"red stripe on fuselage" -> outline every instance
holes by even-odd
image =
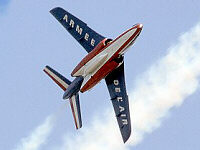
[[[82,87],[80,91],[83,92],[84,92],[90,89],[95,86],[98,82],[106,76],[119,65],[117,62],[113,61],[109,62],[109,61],[98,70],[97,73],[93,74],[95,75],[91,77],[86,84]]]
[[[128,32],[133,29],[138,28],[139,31],[140,27],[140,24],[139,24],[137,25],[136,25],[123,33],[114,40],[109,44],[105,46],[104,43],[106,39],[102,40],[91,52],[82,59],[80,63],[76,66],[74,70],[72,71],[71,76],[75,76],[73,75],[80,69],[88,62],[93,58],[104,50],[109,46],[112,44],[122,36]]]
[[[88,55],[85,55],[87,56],[83,58],[80,63],[76,66],[74,70],[72,71],[71,76],[74,76],[75,73],[89,61],[94,57],[104,50],[105,45],[104,44],[106,39],[102,40]]]
[[[113,59],[118,57],[120,55],[118,54],[122,52],[123,49],[123,51],[127,48],[128,44],[132,44],[130,43],[132,41],[133,43],[134,41],[131,40],[134,40],[132,39],[137,40],[133,38],[136,38],[137,37],[140,32],[141,32],[142,28],[138,28],[132,36],[118,49],[115,53],[108,61],[114,60]],[[128,30],[129,31],[132,29]]]
[[[81,89],[81,90],[79,91],[84,92],[90,89],[94,86],[101,80],[111,72],[115,69],[116,69],[119,64],[118,63],[114,61],[114,59],[119,57],[119,53],[125,50],[126,46],[128,46],[128,44],[132,44],[129,42],[133,42],[135,41],[131,41],[136,37],[137,37],[140,32],[143,29],[139,27],[141,26],[140,25],[136,25],[138,26],[132,28],[128,30],[117,38],[116,40],[115,38],[115,41],[125,34],[126,33],[131,30],[135,28],[138,28],[134,34],[122,45],[108,61],[93,75]],[[113,41],[111,44],[114,43]]]

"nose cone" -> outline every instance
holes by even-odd
[[[143,26],[144,25],[139,23],[134,25],[133,24],[133,28],[138,28],[136,29],[142,30]]]
[[[139,23],[135,25],[136,28],[140,30],[142,30],[143,26],[144,25]]]
[[[143,29],[141,28],[143,28],[143,24],[139,24],[138,27],[139,28]]]

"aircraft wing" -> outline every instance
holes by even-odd
[[[85,49],[88,53],[93,50],[96,45],[105,38],[106,37],[104,37],[97,33],[89,27],[88,28],[87,24],[82,21],[68,12],[63,9],[59,7],[57,7],[53,9],[49,12],[65,27],[65,28]]]
[[[130,136],[131,132],[131,125],[130,118],[129,107],[128,96],[126,92],[125,80],[124,73],[124,62],[123,64],[109,74],[105,79],[110,95],[111,99],[114,109],[118,123],[121,133],[124,143],[127,141]]]

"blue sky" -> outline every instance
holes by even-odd
[[[10,1],[11,0],[1,0],[0,3],[0,10],[1,12],[5,11],[8,6],[8,5]]]
[[[62,100],[63,93],[42,71],[43,67],[47,64],[51,66],[59,71],[68,78],[71,79],[70,74],[73,69],[80,60],[87,54],[82,48],[49,13],[49,10],[57,6],[60,6],[72,13],[86,22],[92,28],[103,35],[110,38],[114,38],[136,23],[142,23],[144,26],[143,31],[133,47],[129,50],[125,56],[126,77],[127,87],[130,93],[136,86],[137,80],[158,60],[166,55],[169,47],[178,43],[179,36],[188,31],[200,21],[200,2],[197,0],[173,1],[174,0],[162,1],[155,0],[151,1],[128,0],[124,1],[83,1],[60,0],[56,1],[37,1],[14,0],[9,3],[6,13],[0,15],[0,58],[1,72],[0,85],[1,95],[0,116],[1,120],[0,129],[0,148],[6,150],[14,149],[21,143],[21,139],[29,136],[35,128],[43,122],[47,116],[59,111],[55,127],[47,139],[46,144],[42,145],[41,149],[48,150],[63,145],[63,137],[66,135],[75,138],[81,133],[75,130],[70,108],[67,102]],[[199,100],[200,93],[198,84],[196,91],[185,99],[183,103],[180,107],[172,107],[167,115],[163,118],[161,126],[151,133],[145,134],[143,141],[139,144],[129,148],[140,150],[152,149],[157,150],[164,149],[199,150],[200,146],[199,139],[200,135]],[[106,108],[112,109],[108,92],[104,82],[103,81],[90,91],[81,95],[81,107],[83,119],[83,132],[91,124],[96,116],[101,116]],[[0,4],[6,4],[1,1]],[[113,121],[115,119],[113,114]]]
[[[11,1],[9,0],[1,0],[0,3],[1,5],[5,5],[9,3]]]

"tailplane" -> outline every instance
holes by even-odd
[[[78,129],[82,127],[81,111],[80,109],[79,94],[80,86],[82,83],[83,79],[82,77],[78,77],[72,82],[70,81],[59,73],[50,67],[48,66],[46,66],[43,71],[61,88],[65,91],[65,95],[67,95],[69,99],[72,112],[75,123],[76,129]]]
[[[69,97],[70,103],[71,108],[75,123],[76,129],[78,129],[82,127],[82,123],[81,114],[80,108],[79,95],[77,92],[75,95],[73,95],[70,99]]]
[[[48,66],[46,66],[43,70],[53,81],[65,91],[66,91],[66,90],[71,83],[71,81],[70,81],[63,76],[59,73],[50,67]]]

